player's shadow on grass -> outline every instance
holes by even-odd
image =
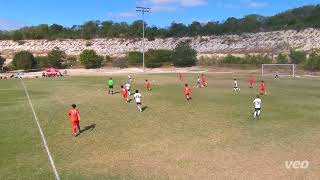
[[[92,124],[92,125],[84,127],[81,131],[81,133],[86,132],[84,131],[89,131],[90,129],[90,132],[94,130],[96,126],[96,124]]]
[[[145,107],[142,107],[142,112],[143,112],[150,107],[146,106],[143,106]]]

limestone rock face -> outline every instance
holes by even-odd
[[[292,30],[255,33],[247,33],[239,35],[207,36],[197,37],[191,38],[187,37],[183,38],[176,38],[156,39],[153,41],[145,41],[145,49],[173,49],[179,41],[190,39],[192,47],[200,54],[216,54],[239,53],[273,53],[286,52],[291,48],[295,48],[303,50],[310,50],[314,48],[320,48],[320,29],[310,29],[312,28],[300,31]],[[32,52],[37,55],[45,54],[54,48],[57,47],[64,51],[69,55],[79,55],[84,49],[92,49],[101,55],[109,55],[114,57],[123,56],[130,51],[141,51],[141,39],[125,39],[116,38],[112,39],[103,39],[81,40],[82,39],[74,40],[69,39],[49,41],[47,40],[26,40],[18,42],[9,40],[7,41],[0,41],[0,53],[4,54],[8,53],[12,54],[15,52],[22,50],[27,50]]]

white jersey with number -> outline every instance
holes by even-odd
[[[130,85],[131,87],[130,83],[128,83],[125,85],[127,90],[130,90]]]
[[[261,106],[262,102],[260,98],[257,98],[253,101],[255,108],[261,108]]]
[[[142,95],[140,93],[136,93],[134,94],[134,98],[136,102],[137,103],[141,103],[141,99]]]

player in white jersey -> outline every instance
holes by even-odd
[[[140,91],[136,90],[134,96],[135,101],[137,105],[139,111],[142,112],[141,101],[141,99],[142,95],[138,92]]]
[[[258,118],[260,116],[261,110],[262,101],[259,96],[260,95],[257,95],[253,102],[255,110],[254,115],[254,119]]]
[[[239,89],[237,79],[234,79],[233,85],[234,89],[235,92],[239,92],[240,91],[240,87]]]
[[[130,90],[131,86],[130,82],[129,82],[125,84],[126,89],[128,93],[128,96],[132,95],[131,94]]]
[[[132,78],[130,74],[128,74],[128,82],[131,83],[132,83]]]
[[[201,80],[199,76],[198,76],[196,88],[201,88],[202,87],[201,82]]]

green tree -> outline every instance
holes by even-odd
[[[173,51],[171,50],[155,50],[151,49],[147,51],[145,57],[145,65],[150,68],[154,68],[163,66],[166,63],[172,63],[173,61]]]
[[[314,52],[310,54],[308,59],[306,61],[304,65],[304,68],[308,70],[314,71],[316,70],[320,70],[320,55]]]
[[[15,68],[18,69],[23,69],[25,70],[30,69],[36,65],[36,62],[34,57],[33,54],[28,51],[20,51],[14,55],[12,63]]]
[[[292,62],[292,63],[297,64],[302,63],[300,62],[305,62],[306,60],[306,53],[303,51],[291,50],[293,51],[291,51],[289,56]]]
[[[191,47],[190,42],[186,41],[182,41],[178,43],[174,50],[173,55],[173,64],[178,67],[188,67],[193,66],[196,64],[197,56],[197,52]]]
[[[65,52],[60,50],[60,49],[56,47],[52,51],[48,53],[48,59],[49,65],[51,65],[53,67],[57,68],[61,68],[63,63],[65,60],[66,56]]]
[[[80,60],[81,64],[85,66],[85,68],[89,69],[92,68],[100,68],[102,64],[103,60],[103,57],[98,55],[94,50],[84,50],[80,55]]]
[[[35,59],[37,66],[41,68],[45,68],[50,67],[49,60],[48,61],[48,56],[37,56],[39,57],[35,57]]]
[[[84,39],[91,39],[95,37],[96,37],[96,35],[98,31],[99,27],[97,26],[99,26],[99,22],[95,21],[97,22],[91,21],[89,21],[85,23],[82,28],[81,37]]]
[[[6,60],[5,58],[1,56],[1,53],[0,55],[0,70],[3,71],[3,67]]]
[[[142,57],[143,59],[142,55],[143,56],[141,52],[135,51],[131,52],[129,52],[127,56],[128,63],[131,65],[138,65],[140,64],[141,66],[142,62]]]

